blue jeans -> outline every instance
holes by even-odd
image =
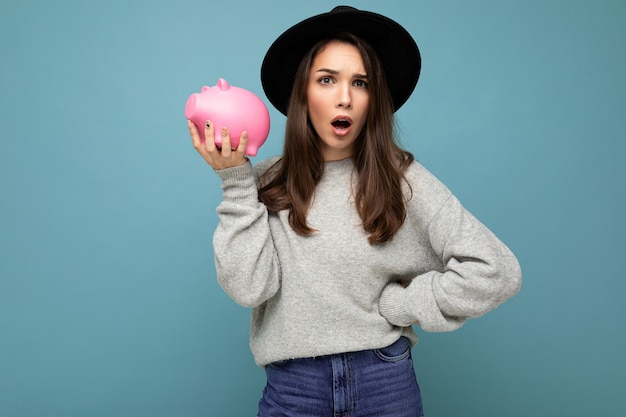
[[[385,348],[317,357],[280,361],[266,366],[267,384],[259,404],[259,417],[423,417],[421,396],[413,367],[409,340],[402,336],[397,342]]]

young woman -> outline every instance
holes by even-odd
[[[511,251],[461,205],[446,187],[395,143],[392,114],[407,100],[417,83],[421,62],[418,48],[408,32],[394,21],[377,14],[342,6],[299,23],[282,34],[268,50],[261,72],[264,91],[274,106],[288,117],[283,156],[252,166],[245,156],[246,134],[242,134],[238,148],[232,150],[227,126],[215,126],[207,120],[205,135],[211,138],[215,128],[222,129],[223,144],[220,150],[210,140],[203,144],[193,123],[188,123],[194,146],[222,179],[224,200],[218,207],[219,223],[214,236],[215,263],[220,284],[237,303],[253,308],[250,345],[257,364],[265,368],[268,382],[259,405],[259,416],[422,416],[421,398],[412,363],[411,348],[418,340],[411,325],[418,324],[426,331],[452,331],[462,326],[466,319],[481,316],[515,294],[521,286],[520,266]]]

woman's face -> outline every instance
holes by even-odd
[[[324,161],[340,160],[352,156],[354,143],[361,132],[366,121],[369,102],[369,94],[367,76],[361,55],[358,49],[354,46],[344,42],[332,41],[323,47],[313,61],[308,81],[307,94],[308,114],[312,124],[322,142],[320,146]]]

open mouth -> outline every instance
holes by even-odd
[[[340,130],[346,129],[350,127],[352,123],[349,119],[342,118],[338,118],[338,119],[331,121],[331,125],[337,129],[342,129]]]

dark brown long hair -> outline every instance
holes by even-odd
[[[382,66],[374,50],[364,41],[350,33],[339,33],[317,43],[302,60],[297,70],[288,108],[283,155],[275,169],[270,169],[262,179],[258,197],[272,213],[289,209],[289,223],[298,234],[307,235],[316,231],[307,224],[307,213],[316,187],[324,172],[324,162],[320,149],[320,139],[308,118],[307,87],[312,63],[319,52],[331,41],[345,42],[355,46],[360,51],[368,78],[369,104],[366,123],[354,144],[353,159],[358,178],[355,188],[355,202],[364,230],[370,234],[368,239],[371,244],[390,241],[406,219],[406,203],[402,188],[403,174],[406,168],[414,159],[413,155],[398,146],[394,132],[394,110]]]

